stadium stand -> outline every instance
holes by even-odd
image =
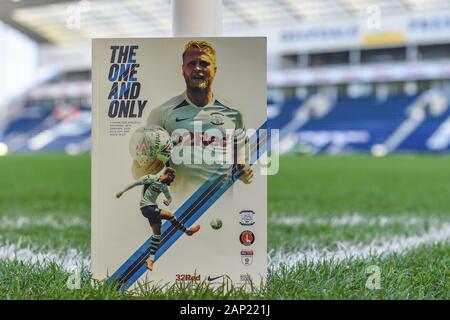
[[[292,97],[281,103],[269,100],[268,106],[269,129],[281,129],[281,144],[288,134],[292,141],[284,152],[295,151],[299,145],[308,145],[311,153],[325,152],[370,152],[375,145],[383,145],[405,122],[412,117],[410,109],[424,93],[411,95],[395,94],[382,100],[372,95],[356,98],[341,94],[331,101],[329,108],[324,111],[313,110],[320,101],[315,101],[312,95],[305,98]],[[89,106],[64,108],[57,107],[55,101],[42,103],[27,101],[19,114],[10,119],[3,132],[3,139],[8,145],[11,152],[44,151],[58,151],[81,152],[88,151],[90,147],[91,119],[91,111]],[[450,116],[450,97],[446,96],[442,106],[435,110],[430,107],[424,109],[424,118],[416,122],[416,127],[394,147],[395,151],[413,151],[432,152],[450,150],[449,144],[434,148],[429,140]],[[291,124],[302,111],[306,116],[300,124],[296,126]],[[307,107],[310,111],[305,113]]]
[[[299,145],[308,144],[314,152],[370,152],[375,145],[382,145],[395,133],[402,128],[403,124],[411,118],[410,108],[421,95],[417,94],[409,96],[404,94],[397,94],[381,100],[374,96],[355,98],[347,96],[339,96],[330,111],[321,118],[312,117],[301,127],[288,133],[290,138],[297,139],[295,144],[290,143],[291,147],[287,151],[292,151]],[[432,152],[438,150],[430,148],[428,141],[431,137],[450,115],[449,100],[439,109],[440,115],[433,115],[428,111],[424,111],[424,117],[419,122],[416,128],[397,145],[394,151],[417,151]],[[284,127],[302,108],[301,100],[296,97],[285,101],[280,108],[281,113],[274,117],[269,119],[269,127],[279,129],[283,132]],[[282,146],[287,134],[281,136]],[[449,149],[449,144],[445,149]]]
[[[269,128],[281,129],[281,151],[316,153],[363,152],[381,155],[393,152],[449,152],[450,148],[450,44],[448,36],[450,28],[448,2],[437,0],[379,1],[366,0],[328,1],[226,0],[224,8],[224,36],[267,35],[267,71],[268,92],[275,98],[268,101]],[[0,55],[4,61],[21,61],[17,66],[13,63],[5,64],[5,79],[14,78],[24,60],[29,62],[16,80],[15,92],[22,101],[11,103],[5,99],[0,104],[0,145],[7,145],[7,152],[76,151],[89,151],[91,80],[90,39],[108,37],[170,36],[170,1],[112,1],[93,1],[88,8],[77,7],[83,12],[83,25],[77,26],[68,23],[67,10],[69,2],[62,0],[48,2],[35,0],[29,3],[14,1],[0,2],[2,17],[9,17],[5,24],[0,24],[0,34],[5,35],[5,46],[22,50],[3,50]],[[130,12],[141,12],[128,21],[133,27],[116,30],[117,22],[123,18],[121,12]],[[12,81],[3,81],[0,91],[13,102]],[[247,11],[257,6],[256,12],[266,12],[261,16]],[[160,20],[150,19],[154,12],[159,12]],[[442,92],[431,98],[434,89]],[[98,24],[99,12],[103,18]],[[13,27],[6,25],[14,20]]]

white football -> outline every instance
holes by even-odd
[[[173,143],[169,134],[165,129],[157,125],[148,125],[138,128],[131,136],[129,146],[129,150],[131,157],[135,160],[142,166],[148,161],[158,159],[166,163],[170,158],[173,147]]]
[[[217,230],[221,228],[223,224],[222,220],[218,218],[215,218],[211,220],[210,225],[213,229]]]

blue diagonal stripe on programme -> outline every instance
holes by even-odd
[[[231,186],[238,177],[236,175],[231,179],[226,179],[220,186],[215,182],[222,177],[218,175],[214,175],[200,187],[174,214],[179,220],[188,219],[182,223],[189,227]],[[149,250],[151,242],[151,238],[144,242],[130,258],[126,260],[124,264],[107,280],[109,284],[118,279],[123,279],[120,289],[127,289],[143,275],[147,269],[144,258]],[[162,229],[162,233],[161,246],[156,253],[155,260],[158,260],[182,235],[182,231],[177,231],[173,232],[170,224],[164,223]],[[259,158],[266,150],[268,142],[255,145],[259,139],[255,139],[256,134],[249,138],[252,151],[251,159]],[[202,197],[210,188],[214,191],[206,200]],[[267,121],[257,131],[262,130],[267,128]],[[193,205],[200,200],[201,205],[197,208]],[[165,234],[170,236],[164,238]],[[192,215],[192,209],[195,209]]]

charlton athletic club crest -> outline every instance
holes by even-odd
[[[245,246],[249,246],[253,244],[255,240],[255,236],[254,236],[253,232],[252,232],[248,230],[244,230],[240,235],[240,242]]]
[[[253,261],[253,257],[254,253],[253,250],[241,250],[241,260],[243,265],[247,266],[251,265]]]
[[[244,226],[250,226],[255,224],[254,220],[253,219],[254,213],[255,215],[254,211],[250,210],[244,210],[240,212],[241,220],[240,219],[240,224]]]

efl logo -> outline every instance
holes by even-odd
[[[241,260],[243,265],[247,266],[251,265],[253,261],[253,257],[254,253],[253,250],[242,250],[241,253]]]
[[[244,230],[240,235],[240,242],[245,246],[249,246],[253,244],[255,240],[255,236],[254,236],[253,232],[252,232],[248,230]]]

